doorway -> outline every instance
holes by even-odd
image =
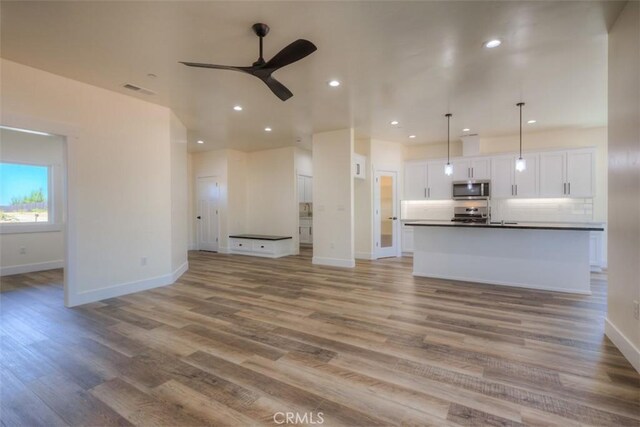
[[[375,247],[374,250],[375,258],[394,257],[399,256],[399,239],[397,191],[397,172],[391,171],[378,171],[375,173],[374,192],[374,220],[375,226],[374,243]]]
[[[220,189],[217,177],[199,177],[196,184],[198,197],[197,210],[197,241],[199,250],[217,252],[219,248],[219,211]]]

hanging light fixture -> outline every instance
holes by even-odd
[[[444,169],[445,175],[450,176],[453,174],[453,167],[450,163],[450,119],[452,116],[451,112],[444,115],[447,117],[448,130],[447,141],[447,164],[446,164]]]
[[[526,168],[526,161],[523,159],[522,154],[522,107],[526,104],[523,102],[519,102],[521,103],[515,104],[519,107],[520,111],[520,135],[519,133],[520,144],[519,157],[516,161],[515,165],[516,171],[521,172],[525,170]]]

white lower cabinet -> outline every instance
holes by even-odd
[[[590,234],[590,261],[591,271],[596,272],[600,272],[605,267],[604,252],[604,232],[600,231],[592,231]]]
[[[257,236],[252,236],[256,238],[246,237],[230,236],[230,252],[236,254],[248,255],[273,258],[278,258],[292,254],[292,241],[291,237],[280,237],[275,240],[273,236],[265,236],[261,238]]]
[[[402,226],[402,252],[412,253],[414,250],[414,227],[410,226]]]
[[[299,221],[299,242],[305,244],[309,244],[313,243],[312,223],[312,219],[302,219],[302,217]]]

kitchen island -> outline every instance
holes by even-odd
[[[414,228],[414,257],[413,275],[418,276],[519,287],[585,294],[590,294],[589,235],[590,231],[602,231],[603,227],[589,224],[547,223],[521,222],[517,223],[479,224],[459,223],[448,221],[417,221],[404,223]]]

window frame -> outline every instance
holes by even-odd
[[[54,185],[54,164],[28,162],[8,160],[0,160],[0,164],[6,164],[26,166],[43,167],[47,168],[47,204],[48,218],[46,222],[36,222],[0,223],[0,234],[9,234],[60,231],[62,228],[58,220],[58,216],[55,210],[55,205],[54,200],[57,196],[56,192],[57,190]]]

